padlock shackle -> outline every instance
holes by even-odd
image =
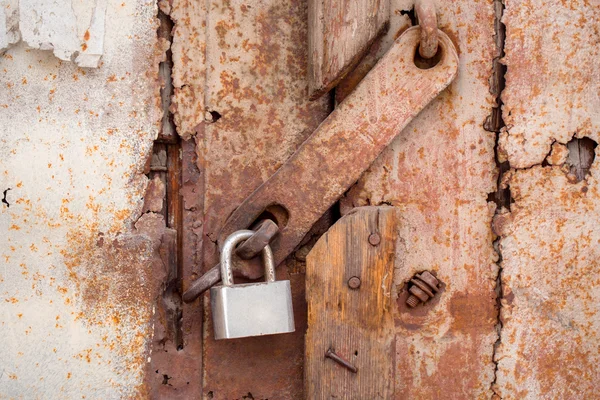
[[[221,278],[223,286],[233,286],[232,259],[234,250],[238,244],[252,236],[256,232],[249,230],[238,230],[230,235],[223,243],[222,250],[220,258]],[[261,252],[265,269],[265,278],[266,282],[275,282],[275,266],[273,253],[270,246],[266,245]]]

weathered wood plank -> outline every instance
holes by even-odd
[[[316,98],[330,90],[357,64],[368,50],[373,41],[386,29],[389,19],[389,0],[309,0],[308,16],[309,20],[309,94],[310,98]]]
[[[459,52],[460,62],[458,76],[448,88],[422,112],[384,152],[350,192],[344,202],[343,212],[354,206],[391,204],[401,209],[400,237],[404,242],[394,277],[393,298],[397,300],[394,313],[396,327],[395,398],[456,399],[491,398],[495,366],[492,359],[496,338],[497,315],[494,290],[497,273],[491,226],[494,204],[487,202],[488,193],[496,191],[496,169],[494,161],[494,134],[484,130],[482,125],[495,103],[489,92],[489,82],[495,50],[494,35],[494,9],[491,1],[484,2],[440,0],[436,2],[439,28],[452,38]],[[404,285],[415,273],[424,270],[433,271],[446,286],[437,299],[413,309],[406,307]],[[413,7],[412,0],[392,1],[389,37],[378,45],[380,55],[385,53],[387,44],[411,23],[405,12]]]
[[[395,207],[362,207],[345,216],[320,238],[307,257],[306,274],[306,295],[308,306],[308,326],[305,349],[305,377],[306,399],[389,399],[393,396],[394,330],[391,293],[398,232],[398,221]],[[355,373],[324,357],[325,352],[330,349],[343,357],[359,370]],[[352,278],[360,278],[360,287],[351,289],[348,282]],[[380,237],[379,245],[371,245],[369,237],[374,234]]]

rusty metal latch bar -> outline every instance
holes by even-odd
[[[421,31],[419,27],[413,27],[404,32],[358,86],[326,119],[279,170],[249,196],[230,216],[221,230],[218,239],[219,246],[233,232],[251,226],[267,208],[275,206],[285,210],[287,222],[277,221],[281,232],[271,243],[276,265],[280,263],[293,251],[315,222],[353,184],[406,125],[452,81],[457,74],[458,58],[455,47],[447,35],[438,30],[440,60],[432,68],[422,69],[415,64],[415,56],[421,40]],[[184,301],[191,302],[220,279],[218,264],[205,275],[193,283],[184,295]],[[239,273],[243,276],[249,277],[249,270],[241,269]]]

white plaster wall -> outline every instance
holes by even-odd
[[[78,66],[96,68],[103,54],[106,12],[108,0],[0,0],[0,51],[5,50],[21,40],[26,43],[28,47],[43,50],[51,50],[57,58],[67,61],[74,61]]]
[[[82,68],[68,61],[61,61],[50,51],[27,49],[23,41],[9,48],[0,58],[0,198],[6,189],[6,203],[0,203],[0,389],[0,398],[93,398],[104,399],[137,397],[143,394],[142,382],[150,334],[152,310],[151,296],[152,274],[150,263],[153,243],[146,236],[130,234],[131,224],[138,216],[146,183],[143,167],[158,129],[157,82],[156,6],[152,0],[108,0],[105,23],[94,32],[102,31],[103,55],[97,69]],[[67,14],[55,14],[56,31],[77,24]]]

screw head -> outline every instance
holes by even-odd
[[[377,246],[381,242],[381,238],[379,234],[377,233],[372,233],[368,238],[369,243],[373,246]]]
[[[354,276],[348,280],[348,286],[352,289],[357,289],[360,287],[361,283],[360,277]]]

